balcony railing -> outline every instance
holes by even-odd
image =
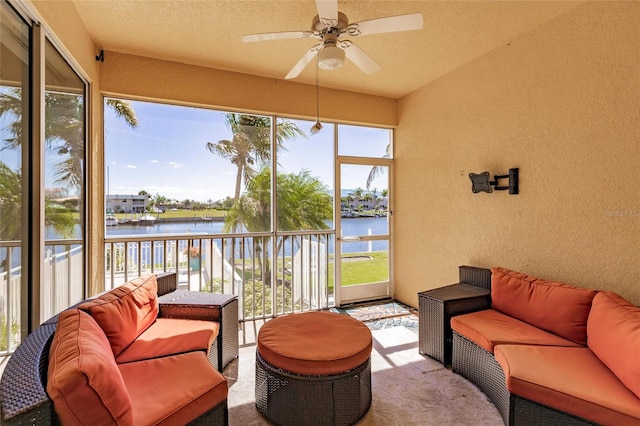
[[[236,234],[160,236],[142,235],[127,237],[108,237],[105,242],[105,273],[107,289],[115,287],[145,272],[157,272],[174,271],[178,273],[179,287],[192,290],[237,295],[241,305],[240,320],[249,320],[273,317],[279,314],[327,308],[334,305],[333,279],[329,273],[330,248],[333,244],[333,232],[314,232],[283,233],[275,237],[270,233]]]
[[[334,231],[321,232],[310,231],[274,235],[269,233],[235,234],[144,235],[109,237],[105,238],[105,291],[114,288],[146,272],[158,273],[169,271],[177,271],[179,288],[208,292],[237,295],[242,307],[239,312],[240,320],[264,319],[287,313],[321,309],[334,306],[334,287],[330,264],[333,258]],[[41,318],[46,319],[83,299],[86,285],[83,281],[82,261],[83,257],[81,241],[46,241],[45,272],[41,288]],[[1,243],[9,265],[16,265],[0,273],[0,353],[11,353],[18,346],[21,314],[21,269],[19,265],[20,249],[19,241]]]
[[[43,277],[40,290],[40,317],[47,319],[63,309],[83,299],[83,263],[82,240],[52,240],[45,242],[45,251]],[[19,345],[22,313],[22,268],[20,264],[21,249],[19,241],[7,241],[0,244],[1,259],[8,268],[0,270],[0,355],[11,352]]]

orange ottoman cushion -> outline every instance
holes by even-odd
[[[557,282],[547,281],[503,268],[492,268],[491,295],[493,308],[508,315],[545,330],[551,332],[585,346],[587,341],[587,320],[593,299],[597,291],[575,287]]]
[[[128,282],[114,289],[80,305],[78,308],[90,314],[103,330],[109,341],[113,353],[116,357],[155,321],[158,314],[157,289],[156,274],[151,275],[144,275]]]
[[[128,425],[134,424],[132,403],[124,381],[116,364],[108,341],[97,323],[87,314],[76,309],[61,312],[51,346],[49,358],[47,392],[53,402],[55,410],[62,424],[69,425],[109,424]]]
[[[370,330],[361,322],[346,315],[329,312],[308,312],[304,313],[284,315],[271,320],[261,327],[258,337],[257,350],[264,360],[273,366],[299,375],[325,375],[336,374],[351,370],[363,364],[369,359],[372,348],[372,338]]]

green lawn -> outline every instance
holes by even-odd
[[[343,254],[343,258],[356,258],[368,256],[370,259],[347,261],[342,262],[342,286],[366,283],[370,283],[384,281],[388,281],[388,251],[375,251],[373,252],[351,253]],[[330,287],[333,287],[333,279],[334,263],[330,262],[329,267]]]
[[[347,260],[342,263],[342,285],[345,286],[366,283],[384,282],[388,280],[388,251],[376,251],[372,252],[350,253],[342,255],[345,259],[354,258],[358,260]],[[328,268],[329,292],[333,291],[334,285],[334,268],[333,255],[330,254]],[[245,279],[251,279],[255,271],[250,268],[244,268],[244,273]],[[242,269],[239,260],[236,266],[236,271],[242,275]],[[284,277],[280,269],[281,265],[279,262],[277,276],[279,279]],[[285,260],[286,265],[290,263],[290,259],[288,256]],[[285,279],[291,279],[288,275]]]

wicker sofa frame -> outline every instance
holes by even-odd
[[[553,425],[563,426],[596,425],[589,421],[521,397],[512,393],[507,389],[505,376],[502,368],[492,354],[465,337],[453,330],[453,340],[452,369],[472,382],[481,389],[494,404],[502,417],[505,425],[513,426],[522,425],[526,426],[535,425]],[[461,282],[464,274],[469,283],[491,289],[491,271],[487,269],[465,266],[460,266]]]
[[[371,367],[370,358],[358,367],[341,374],[308,376],[296,374],[273,366],[263,359],[256,350],[256,407],[268,419],[278,425],[298,425],[302,419],[313,419],[313,425],[353,425],[363,417],[371,406]]]
[[[31,333],[17,348],[9,360],[0,381],[0,424],[9,426],[20,425],[60,425],[52,403],[46,392],[49,351],[58,321],[57,314]],[[190,423],[190,425],[228,425],[228,415],[227,400],[221,403]],[[162,295],[177,290],[177,276],[175,272],[158,274],[158,294]],[[76,307],[84,301],[71,307]]]

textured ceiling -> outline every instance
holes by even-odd
[[[315,39],[296,39],[243,43],[241,35],[266,32],[308,30],[317,11],[314,0],[200,0],[111,0],[107,1],[71,0],[98,47],[107,50],[163,59],[278,79],[282,79],[309,48],[318,43]],[[576,6],[577,2],[540,1],[382,1],[339,0],[338,9],[354,22],[421,11],[424,18],[423,30],[355,37],[349,38],[381,65],[381,70],[367,76],[347,60],[341,69],[320,72],[320,84],[325,87],[398,98],[502,45]],[[310,84],[316,82],[313,62],[294,81]]]

